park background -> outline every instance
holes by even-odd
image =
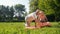
[[[8,0],[2,0],[0,1],[0,34],[60,34],[60,0],[11,0],[11,1]],[[52,27],[45,27],[40,29],[30,30],[29,29],[26,30],[24,26],[24,23],[25,23],[25,16],[33,12],[35,12],[35,10],[38,8],[41,10],[44,11],[45,15],[47,16],[49,22],[50,20]],[[14,4],[14,1],[16,4]],[[20,2],[23,2],[22,4]],[[28,4],[25,4],[27,2]],[[3,1],[5,1],[4,3]],[[17,1],[18,3],[16,3]],[[10,7],[9,5],[11,5]],[[33,24],[34,22],[32,23]],[[19,1],[21,1],[19,2]],[[24,1],[26,1],[24,2]],[[12,1],[12,2],[11,1]],[[7,3],[6,2],[7,2]],[[9,2],[9,3],[8,2]],[[13,3],[13,4],[12,4]],[[12,5],[11,4],[12,4]]]

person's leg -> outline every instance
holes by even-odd
[[[37,19],[35,19],[35,27],[37,27],[37,23],[38,23]]]
[[[27,21],[25,24],[26,27],[30,27],[30,21]]]
[[[28,26],[26,21],[25,26],[26,28]]]
[[[46,22],[45,21],[44,26],[51,26],[50,22]]]
[[[40,23],[38,19],[35,19],[35,26],[36,28],[40,28]]]
[[[27,22],[28,27],[30,27],[30,21]]]

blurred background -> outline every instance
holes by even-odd
[[[60,0],[0,0],[0,21],[3,22],[7,21],[5,22],[9,21],[9,22],[13,21],[17,21],[17,22],[21,21],[25,21],[25,16],[33,12],[38,8],[43,11],[44,11],[44,12],[46,15],[49,21],[54,22],[60,21]]]

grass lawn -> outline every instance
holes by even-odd
[[[35,30],[31,29],[25,29],[24,22],[0,22],[0,34],[60,34],[60,26],[58,22],[51,22],[52,27],[45,27],[38,29],[33,29]]]

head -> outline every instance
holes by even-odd
[[[45,12],[41,11],[40,10],[39,15],[44,15],[44,13]]]
[[[41,10],[37,9],[36,11],[36,15],[41,15],[45,13]]]
[[[38,17],[38,19],[45,19],[45,16],[43,11],[39,11],[37,15]]]
[[[45,16],[43,11],[40,11],[38,14],[39,17],[44,17]]]
[[[39,9],[36,9],[36,14],[37,16],[40,11]]]

